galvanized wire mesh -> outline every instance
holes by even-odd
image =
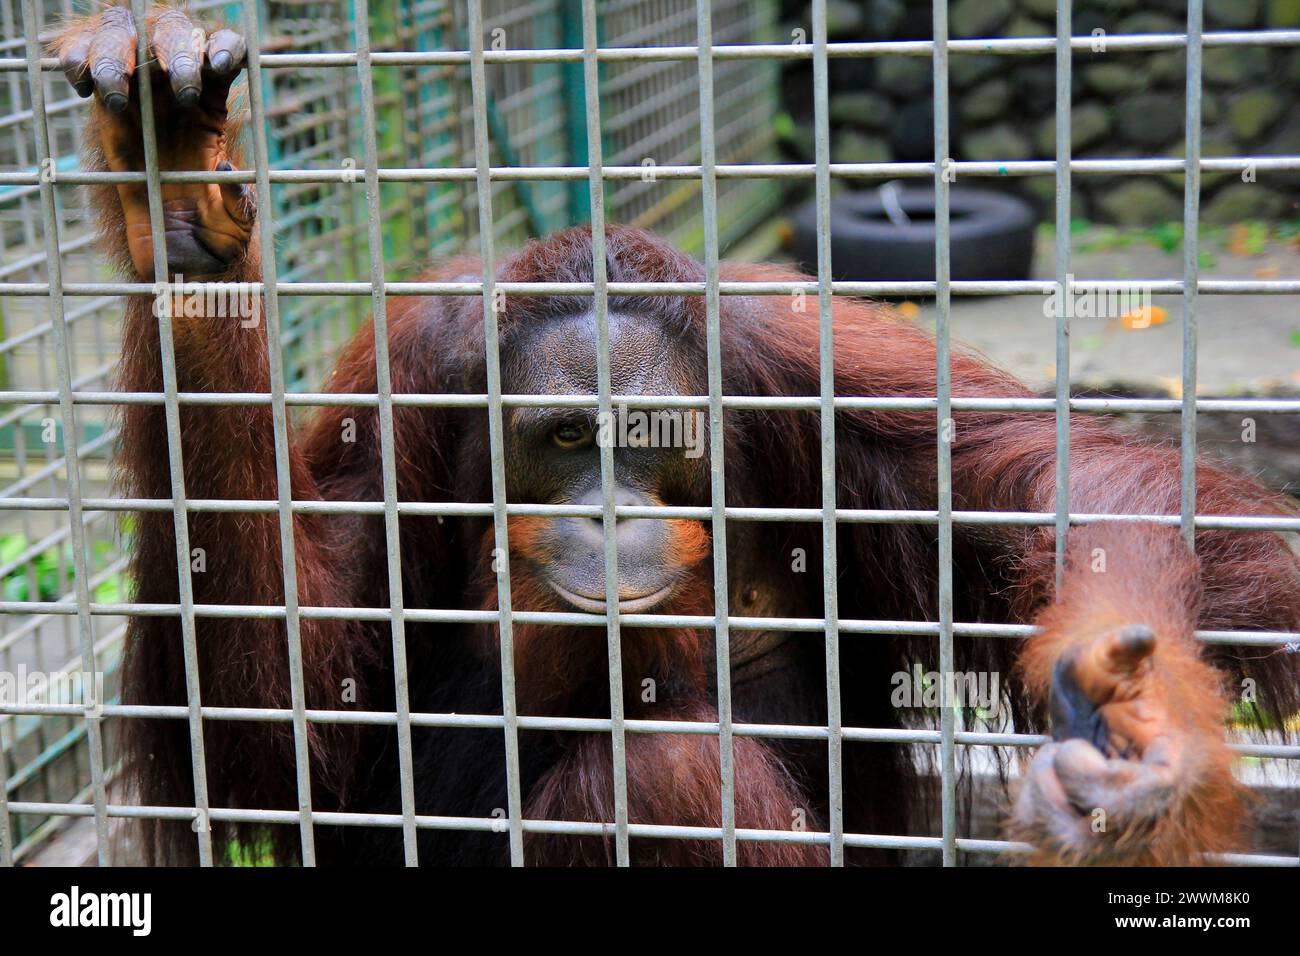
[[[1210,280],[1199,277],[1196,241],[1200,171],[1300,167],[1300,157],[1200,157],[1199,66],[1203,46],[1263,43],[1300,47],[1300,30],[1201,35],[1200,0],[1190,2],[1187,34],[1109,37],[1113,50],[1187,50],[1187,158],[1072,161],[1069,151],[1070,54],[1090,41],[1071,37],[1070,3],[1058,4],[1058,37],[948,41],[946,5],[934,6],[934,41],[828,44],[825,2],[816,3],[808,42],[765,44],[762,8],[740,3],[609,2],[540,2],[513,9],[482,2],[405,4],[388,20],[357,2],[353,21],[331,3],[248,5],[231,13],[253,39],[249,85],[256,172],[231,174],[259,189],[265,246],[284,236],[283,248],[263,266],[274,365],[270,394],[175,394],[174,368],[163,394],[111,392],[106,383],[115,355],[112,333],[123,295],[152,295],[151,285],[100,282],[83,211],[36,171],[52,159],[65,185],[91,180],[72,172],[79,104],[34,49],[35,0],[24,0],[20,14],[3,6],[7,37],[0,56],[5,135],[0,142],[0,199],[6,257],[0,276],[9,385],[7,425],[61,421],[70,457],[14,427],[14,481],[0,493],[0,508],[31,543],[4,565],[27,578],[27,592],[1,603],[0,667],[24,654],[47,664],[94,657],[96,669],[111,673],[125,614],[179,615],[192,643],[194,618],[252,616],[287,620],[291,650],[303,617],[389,621],[400,650],[405,622],[499,622],[507,703],[502,716],[412,713],[405,699],[392,714],[307,710],[297,684],[292,709],[105,705],[102,717],[84,717],[75,706],[28,704],[0,708],[8,783],[0,799],[4,859],[20,858],[41,836],[28,819],[94,817],[102,859],[112,817],[254,821],[298,826],[309,863],[314,824],[401,827],[411,863],[418,828],[492,829],[498,821],[419,817],[413,808],[410,727],[501,727],[508,745],[510,857],[523,863],[523,832],[601,833],[603,824],[522,820],[515,741],[520,728],[608,731],[614,740],[616,855],[626,863],[630,836],[712,836],[734,863],[737,840],[782,840],[823,844],[838,864],[847,846],[937,850],[950,865],[960,852],[995,853],[1016,848],[1002,841],[958,839],[956,816],[957,747],[1037,745],[1037,736],[965,731],[946,707],[937,730],[843,727],[839,709],[838,641],[841,634],[917,634],[937,637],[941,670],[952,670],[954,635],[1001,640],[1026,636],[1026,626],[953,620],[952,535],[955,524],[1045,525],[1063,529],[1108,517],[1068,513],[1069,411],[1150,410],[1182,414],[1184,454],[1182,512],[1159,520],[1184,528],[1300,530],[1300,519],[1195,516],[1195,416],[1198,409],[1300,412],[1297,400],[1197,400],[1195,309],[1200,294],[1296,294],[1300,279]],[[286,531],[295,512],[381,513],[392,546],[400,514],[491,515],[500,547],[506,547],[508,514],[694,518],[712,522],[718,603],[714,616],[620,615],[610,594],[610,617],[512,611],[507,571],[497,612],[407,608],[396,585],[388,609],[299,607],[291,578],[284,607],[194,604],[184,584],[177,605],[134,605],[119,591],[122,560],[110,531],[115,512],[193,510],[277,512]],[[607,348],[601,348],[598,396],[502,396],[492,300],[496,291],[593,295],[601,344],[607,339],[609,294],[702,294],[709,318],[710,394],[676,399],[625,397],[629,406],[705,408],[714,424],[735,407],[819,410],[823,452],[821,508],[745,509],[723,504],[721,427],[712,429],[712,506],[639,509],[614,504],[608,448],[602,451],[605,498],[600,506],[509,505],[504,498],[501,409],[530,404],[612,407]],[[950,170],[963,177],[1053,174],[1057,177],[1058,282],[1069,279],[1069,188],[1072,175],[1186,171],[1185,265],[1183,279],[1141,283],[1147,291],[1182,293],[1186,312],[1182,398],[1174,401],[1070,399],[1068,335],[1059,315],[1056,399],[953,399],[948,372],[951,295],[1044,294],[1051,282],[953,282],[949,274],[947,199]],[[828,723],[823,727],[748,725],[731,720],[726,639],[718,639],[719,720],[688,723],[624,719],[616,692],[610,719],[520,717],[513,709],[510,637],[513,620],[607,627],[611,688],[622,687],[618,638],[621,625],[810,631],[826,636]],[[1059,427],[1056,513],[984,513],[953,510],[948,447],[938,444],[939,497],[933,511],[846,510],[836,504],[834,428],[836,408],[910,408],[934,411],[941,423],[959,408],[1054,412]],[[147,715],[188,720],[198,748],[203,718],[289,720],[300,745],[296,812],[206,807],[198,761],[196,807],[148,808],[108,803],[103,723]],[[104,410],[123,401],[164,404],[175,447],[180,403],[269,403],[277,415],[278,501],[187,501],[180,486],[169,500],[124,500],[103,486]],[[1055,55],[1058,83],[1057,162],[949,163],[948,156],[948,56],[965,52]],[[934,70],[935,161],[892,164],[831,164],[826,71],[830,57],[894,55],[930,57]],[[937,280],[924,283],[831,282],[828,203],[833,178],[932,177],[938,198]],[[832,295],[928,294],[938,299],[939,370],[934,398],[834,397]],[[816,293],[822,308],[821,394],[802,398],[742,398],[722,394],[718,356],[720,295],[787,293]],[[488,392],[483,395],[391,395],[384,356],[385,294],[482,294],[488,335]],[[939,616],[933,623],[838,619],[835,527],[856,521],[930,523],[939,529]],[[491,425],[494,501],[458,505],[400,502],[394,476],[391,408],[422,403],[486,407]],[[823,526],[824,612],[822,618],[782,620],[732,616],[726,606],[726,521],[809,520]],[[329,402],[378,406],[383,427],[384,500],[368,503],[291,501],[287,482],[286,409]],[[622,746],[626,734],[669,731],[721,736],[725,801],[721,827],[690,829],[629,823]],[[844,833],[839,751],[845,740],[938,746],[942,781],[942,831],[936,836]],[[742,831],[735,826],[729,740],[740,735],[824,740],[828,748],[830,808],[827,832]],[[307,723],[340,721],[397,725],[404,797],[401,814],[338,814],[312,811],[303,748]],[[764,213],[756,182],[811,178],[819,201],[817,281],[724,284],[713,267],[728,237]],[[503,243],[589,215],[594,226],[596,274],[592,283],[497,284],[490,267]],[[710,278],[699,284],[612,283],[603,275],[603,223],[614,218],[650,226],[702,251]],[[809,57],[814,67],[815,163],[765,164],[771,63]],[[363,311],[369,296],[381,361],[377,395],[327,395],[300,390]],[[468,242],[487,265],[481,282],[441,283],[388,281],[401,267]],[[1276,647],[1297,634],[1201,632],[1201,640]],[[88,767],[56,780],[53,767],[83,733]],[[1300,748],[1246,741],[1238,749],[1255,756],[1294,761]],[[55,550],[50,593],[40,591],[38,556]],[[614,587],[617,550],[609,539],[605,551],[607,587]],[[389,582],[400,583],[397,547],[390,546]],[[1296,857],[1253,857],[1251,862],[1295,865]],[[145,172],[152,191],[176,175]],[[508,47],[492,46],[497,25],[512,36]],[[200,856],[210,863],[211,847],[200,829]]]

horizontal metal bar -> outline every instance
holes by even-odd
[[[844,726],[840,731],[845,741],[937,745],[942,741],[940,731],[908,728],[873,728]],[[411,712],[411,726],[452,729],[502,729],[506,724],[503,716],[453,713]],[[613,722],[606,718],[518,716],[519,729],[542,731],[595,733],[610,732]],[[826,740],[831,732],[827,726],[807,725],[733,723],[735,735],[755,738]],[[648,720],[627,718],[624,723],[629,733],[717,736],[721,726],[715,721]],[[332,725],[382,726],[396,725],[396,712],[320,710],[305,710],[308,722]],[[1049,741],[1047,736],[1034,734],[955,731],[955,740],[962,746],[1033,748]],[[202,706],[201,717],[212,720],[267,722],[291,721],[295,715],[292,709]],[[104,704],[103,716],[130,719],[186,719],[190,711],[185,706]],[[79,717],[85,709],[73,704],[0,703],[0,715],[61,716]],[[1230,746],[1243,756],[1300,761],[1300,746],[1274,744],[1236,743]]]
[[[1071,398],[1068,405],[1072,411],[1102,414],[1125,413],[1180,413],[1184,405],[1180,399],[1142,398]],[[1300,413],[1300,399],[1250,398],[1217,399],[1197,398],[1195,407],[1202,412],[1259,414]],[[928,411],[937,408],[937,398],[917,396],[838,396],[832,399],[835,409],[847,411]],[[959,397],[951,399],[951,407],[958,411],[1015,412],[1055,412],[1056,404],[1053,398],[993,397]],[[721,397],[724,409],[788,411],[817,410],[821,400],[814,396],[725,396]],[[487,394],[395,394],[391,400],[396,407],[486,408],[489,400]],[[304,392],[285,394],[286,405],[302,407],[354,406],[375,407],[379,398],[373,393]],[[179,392],[176,399],[181,405],[230,406],[269,405],[272,399],[269,392]],[[554,408],[598,408],[597,395],[552,395],[506,394],[500,398],[505,407]],[[74,391],[71,396],[75,405],[163,405],[166,399],[160,392]],[[708,396],[613,395],[613,405],[647,409],[707,409]],[[0,391],[0,402],[38,406],[56,402],[59,393],[53,390]]]
[[[1072,173],[1100,175],[1185,173],[1186,161],[1179,158],[1156,158],[1076,159],[1069,164]],[[949,168],[959,177],[995,178],[1052,175],[1056,168],[1053,160],[1011,160],[1007,161],[954,161]],[[925,162],[888,163],[831,163],[830,175],[841,178],[932,178],[935,164]],[[592,174],[589,166],[513,166],[492,168],[488,173],[493,181],[585,181]],[[618,181],[644,181],[649,174],[657,180],[700,180],[704,171],[700,165],[604,166],[599,169],[603,179]],[[786,179],[813,178],[816,164],[793,163],[789,164],[724,164],[716,167],[719,179]],[[1300,170],[1300,155],[1202,158],[1200,165],[1204,171],[1240,172],[1251,168],[1259,172]],[[412,168],[394,167],[379,169],[380,182],[402,183],[474,181],[478,171],[473,167]],[[277,169],[268,173],[272,184],[341,184],[365,187],[355,170],[341,168]],[[254,170],[223,171],[166,171],[158,176],[163,183],[253,183],[257,175]],[[96,185],[146,182],[144,172],[77,171],[59,172],[55,180],[62,185]],[[34,186],[40,183],[40,173],[33,171],[0,172],[0,185]],[[15,197],[0,197],[0,203]]]
[[[948,53],[1022,55],[1054,53],[1055,37],[1000,38],[947,40]],[[932,56],[933,42],[928,40],[826,43],[826,55],[832,58],[854,58],[878,56]],[[811,43],[716,45],[711,52],[715,60],[789,60],[812,59],[813,49]],[[1230,31],[1203,34],[1203,47],[1254,46],[1287,47],[1300,45],[1300,30]],[[605,47],[594,53],[599,62],[656,62],[699,59],[698,46],[663,46],[659,47]],[[324,53],[265,54],[258,57],[261,69],[356,68],[358,55],[353,52]],[[368,54],[373,66],[471,65],[471,53],[459,51],[378,51]],[[578,63],[584,58],[582,49],[552,49],[484,50],[484,63]],[[1177,49],[1187,46],[1186,34],[1165,33],[1161,34],[1107,34],[1105,40],[1107,52]],[[1071,38],[1071,49],[1090,53],[1098,41],[1093,35]],[[0,58],[0,72],[26,71],[26,58]],[[42,57],[39,69],[54,72],[60,69],[57,58]]]
[[[628,835],[639,838],[700,839],[722,840],[722,828],[666,825],[628,824]],[[544,821],[525,819],[522,826],[525,832],[613,837],[614,823],[566,821]],[[212,808],[208,817],[215,822],[269,824],[298,823],[298,813],[290,811]],[[392,827],[401,828],[405,818],[396,814],[336,812],[314,812],[313,819],[318,825]],[[108,816],[127,819],[153,819],[187,821],[194,819],[196,811],[191,808],[109,804],[107,810]],[[500,819],[490,818],[430,816],[416,815],[416,825],[422,829],[500,832]],[[809,844],[815,845],[827,843],[828,834],[813,831],[737,829],[736,838],[743,841]],[[10,813],[81,817],[94,808],[84,804],[15,801],[9,804]],[[866,847],[921,848],[939,843],[937,839],[856,834],[852,845]],[[1016,848],[1017,844],[999,843],[997,852]]]
[[[1199,294],[1222,295],[1300,295],[1300,278],[1280,280],[1201,279],[1197,284]],[[955,280],[950,283],[953,294],[974,296],[1047,295],[1055,290],[1054,280]],[[890,282],[834,281],[831,285],[833,294],[858,297],[934,295],[937,287],[934,281]],[[1185,287],[1181,279],[1076,280],[1071,287],[1073,292],[1145,292],[1154,295],[1181,295]],[[474,296],[482,295],[482,282],[442,282],[396,281],[383,284],[389,295]],[[608,282],[610,296],[676,296],[705,294],[705,282]],[[275,285],[276,294],[303,296],[372,296],[371,282],[280,282]],[[817,292],[816,280],[764,282],[723,281],[718,284],[722,295],[786,295]],[[507,295],[566,296],[595,294],[591,282],[497,282],[493,288]],[[156,296],[157,290],[153,284],[124,282],[63,283],[64,296],[133,295]],[[0,296],[46,296],[51,291],[47,282],[0,283]],[[263,282],[239,283],[239,291],[252,294],[265,293]],[[202,287],[230,287],[229,283],[201,283]],[[186,282],[187,288],[200,286]]]
[[[1244,515],[1234,516],[1196,515],[1195,526],[1205,530],[1300,532],[1300,517]],[[833,515],[838,522],[880,524],[937,524],[939,512],[919,509],[837,509]],[[953,520],[957,525],[1035,527],[1054,524],[1055,512],[953,511]],[[427,502],[397,502],[398,513],[412,516],[487,517],[493,514],[491,503]],[[813,508],[741,507],[726,507],[726,519],[742,521],[821,521],[822,511]],[[620,505],[614,511],[618,518],[707,520],[711,514],[709,506],[666,506]],[[293,512],[338,515],[383,515],[384,502],[295,500],[290,504]],[[507,504],[509,516],[601,518],[601,506],[576,504]],[[278,502],[269,500],[190,499],[185,506],[191,512],[259,513],[278,511]],[[171,499],[81,497],[87,511],[160,511],[172,509]],[[1108,522],[1139,523],[1178,526],[1180,515],[1085,513],[1069,513],[1069,524],[1079,526]],[[0,511],[65,511],[68,499],[56,497],[34,498],[0,498]]]
[[[939,634],[937,622],[839,619],[838,631],[848,633],[927,637]],[[1274,631],[1196,631],[1193,636],[1204,642],[1269,647],[1300,643],[1300,632]],[[825,619],[727,616],[727,627],[740,630],[775,630],[824,633]],[[196,604],[194,612],[197,617],[228,619],[284,619],[286,609],[281,605]],[[409,609],[404,613],[407,620],[420,623],[493,624],[500,618],[497,610]],[[605,627],[604,615],[580,612],[512,611],[511,619],[525,624]],[[713,628],[720,622],[712,615],[624,614],[619,617],[632,627]],[[300,615],[308,619],[389,622],[389,608],[303,606]],[[180,615],[180,604],[106,603],[91,602],[90,614],[104,616],[170,617]],[[1029,624],[954,623],[954,635],[974,637],[1026,638],[1038,632]],[[0,614],[76,614],[77,606],[72,601],[47,602],[0,602]]]
[[[856,848],[935,850],[943,848],[941,837],[926,837],[845,833],[844,845]],[[211,808],[208,815],[213,822],[298,825],[300,815],[295,811]],[[722,840],[723,828],[636,824],[628,823],[628,836],[637,838]],[[612,838],[614,823],[526,820],[521,823],[525,832]],[[313,812],[313,821],[319,825],[401,828],[405,819],[398,814],[331,812]],[[824,845],[829,843],[829,834],[817,831],[793,831],[735,828],[737,841]],[[192,808],[108,804],[107,815],[112,818],[193,821],[197,812]],[[421,829],[499,832],[501,821],[496,818],[455,817],[416,815],[416,826]],[[17,801],[9,803],[10,814],[78,817],[93,816],[94,807],[87,804]],[[1214,854],[1209,860],[1227,865],[1300,867],[1300,857],[1256,854]],[[958,851],[984,854],[1031,853],[1031,846],[1016,841],[956,839]]]

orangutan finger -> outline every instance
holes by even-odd
[[[1106,816],[1106,826],[1122,828],[1151,821],[1166,811],[1172,801],[1174,780],[1169,763],[1110,759],[1083,741],[1071,741],[1061,747],[1054,762],[1056,774],[1068,799],[1081,813],[1094,814],[1101,810]]]
[[[83,98],[89,97],[94,91],[94,82],[90,75],[88,65],[89,54],[94,34],[91,30],[87,29],[79,32],[60,43],[59,54],[60,67],[76,93]]]
[[[247,52],[246,42],[243,36],[229,29],[222,28],[216,31],[209,38],[207,48],[208,63],[213,71],[219,75],[231,75],[238,71],[244,64]]]
[[[178,9],[169,9],[159,15],[153,24],[151,42],[153,53],[168,76],[173,94],[180,105],[187,107],[197,104],[202,91],[201,73],[207,42],[206,31],[194,24],[184,12]]]
[[[128,107],[130,94],[129,83],[136,64],[137,37],[134,20],[129,9],[122,7],[110,7],[102,13],[99,27],[94,33],[90,43],[87,57],[90,75],[103,102],[110,112],[121,113]]]
[[[1131,624],[1120,628],[1102,638],[1098,644],[1098,657],[1111,672],[1121,675],[1132,674],[1139,664],[1154,652],[1156,639],[1154,631],[1148,626],[1143,624]]]

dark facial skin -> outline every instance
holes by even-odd
[[[504,420],[508,500],[524,503],[601,505],[602,501],[598,410],[594,408],[508,408]],[[516,331],[503,364],[503,392],[523,394],[597,394],[596,325],[592,312]],[[584,611],[605,611],[604,524],[600,518],[566,517],[532,522],[525,546],[514,551],[530,563],[532,572],[568,606]],[[707,422],[694,410],[673,410],[678,422],[694,415],[690,447],[629,447],[618,442],[618,433],[607,428],[603,434],[614,436],[615,503],[621,505],[701,504],[708,501]],[[610,356],[612,395],[701,394],[702,386],[694,382],[678,344],[652,321],[630,314],[610,313]],[[619,607],[622,612],[644,612],[669,600],[686,572],[675,530],[681,523],[649,518],[617,521]]]

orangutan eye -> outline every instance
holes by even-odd
[[[590,443],[592,436],[592,430],[586,422],[567,422],[556,427],[552,434],[552,440],[555,445],[563,449],[571,450],[583,447]]]

